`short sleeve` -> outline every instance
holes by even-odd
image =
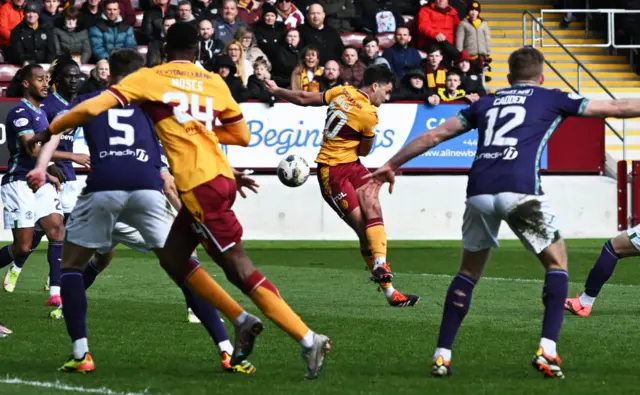
[[[461,122],[465,128],[469,130],[477,128],[477,110],[476,112],[478,102],[475,103],[463,109],[456,114],[456,116]]]
[[[151,69],[143,68],[129,75],[117,84],[107,89],[118,101],[122,107],[124,107],[132,103],[138,103],[146,101],[149,90],[149,84],[154,78],[148,74]]]
[[[322,96],[324,105],[329,105],[334,98],[343,90],[343,86],[337,86],[335,87],[323,92]]]
[[[35,132],[32,118],[27,111],[22,108],[12,109],[7,118],[7,124],[10,124],[16,135],[18,137],[30,134],[35,134]]]
[[[565,92],[557,90],[557,91],[553,91],[553,99],[555,103],[555,107],[559,109],[563,115],[570,116],[578,116],[583,115],[589,100],[573,92]]]
[[[370,114],[367,118],[363,124],[362,134],[364,138],[374,138],[375,134],[374,130],[378,123],[378,118],[377,114]]]

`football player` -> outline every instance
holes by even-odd
[[[420,296],[399,293],[392,285],[393,275],[387,261],[387,242],[381,207],[378,198],[379,189],[376,184],[362,177],[370,173],[359,160],[359,156],[367,156],[373,147],[375,135],[374,128],[378,123],[377,108],[386,100],[393,88],[394,74],[384,66],[371,66],[365,70],[361,89],[348,85],[336,87],[324,92],[316,93],[289,90],[277,87],[274,81],[266,81],[267,89],[276,96],[298,105],[309,106],[329,106],[324,128],[323,142],[316,160],[318,164],[317,174],[322,196],[327,203],[355,232],[359,238],[361,254],[371,274],[371,279],[382,288],[389,304],[396,307],[413,306],[419,302]]]

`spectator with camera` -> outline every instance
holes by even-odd
[[[52,28],[48,25],[43,25],[39,24],[39,19],[40,7],[35,3],[29,3],[24,10],[25,19],[11,31],[9,52],[10,63],[22,66],[27,62],[40,63],[50,63],[56,57],[55,36]]]
[[[81,64],[89,63],[92,53],[87,30],[81,28],[78,23],[80,12],[76,7],[66,7],[62,13],[63,19],[63,28],[55,28],[56,46],[58,51],[57,55],[70,55],[76,53],[80,54],[81,60]]]

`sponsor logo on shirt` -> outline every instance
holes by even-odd
[[[26,126],[29,122],[30,121],[26,118],[24,118],[14,119],[13,123],[15,127],[22,127]]]

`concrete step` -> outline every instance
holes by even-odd
[[[499,12],[503,10],[509,10],[513,13],[513,10],[518,11],[524,10],[537,11],[548,8],[548,6],[543,4],[530,4],[482,4],[482,9],[483,13],[488,11],[489,12]]]
[[[492,41],[496,38],[516,38],[522,40],[522,28],[515,28],[510,29],[504,28],[491,30],[491,35]],[[552,29],[552,34],[557,38],[561,40],[569,38],[585,38],[584,30],[579,30],[559,29],[554,31]],[[544,33],[542,38],[552,40],[550,36]]]
[[[491,29],[498,28],[510,28],[510,27],[522,29],[522,17],[517,20],[488,20]],[[584,30],[585,26],[584,22],[572,22],[569,30]],[[546,29],[558,28],[558,23],[557,21],[553,23],[548,23],[548,26],[545,24]],[[528,21],[527,25],[528,33],[530,30],[530,21]]]
[[[566,46],[574,44],[575,45],[583,45],[604,44],[604,40],[600,39],[580,38],[567,38],[560,41]],[[511,45],[515,45],[522,46],[522,36],[515,38],[495,38],[492,36],[491,42],[495,45],[506,44]],[[556,45],[551,38],[547,38],[548,42],[547,46],[548,45],[552,47]]]
[[[481,16],[489,21],[498,20],[517,20],[522,21],[523,13],[523,9],[518,12],[514,12],[514,10],[507,9],[501,10],[496,10],[491,12],[487,12],[483,9]],[[546,14],[545,12],[544,22],[555,22],[559,23],[563,16],[562,14]],[[534,12],[535,17],[539,19],[542,15],[538,12]],[[528,17],[529,21],[530,23],[530,17]]]
[[[522,46],[522,41],[520,38],[515,45],[515,43],[510,45],[504,44],[493,45],[491,49],[492,54],[509,54]],[[604,55],[608,56],[604,48],[596,47],[574,47],[568,49],[574,54],[585,54]],[[536,45],[536,48],[540,50],[546,54],[566,54],[565,50],[560,47],[555,47],[547,46],[541,47],[540,45]],[[530,43],[530,40],[527,41]]]
[[[589,54],[573,53],[578,60],[586,64],[590,62],[617,64],[624,64],[628,66],[628,60],[623,56],[616,56]],[[570,56],[565,53],[560,54],[548,51],[546,47],[542,51],[544,54],[546,59],[552,62],[570,62],[574,63],[574,60]],[[500,52],[493,52],[491,56],[495,63],[505,63],[508,59],[509,56],[516,48],[505,49]]]
[[[592,74],[598,79],[602,81],[628,83],[640,83],[636,74],[629,71],[625,72],[614,72],[592,71]],[[505,78],[509,71],[501,71],[493,70],[488,74],[493,78]],[[563,75],[567,80],[572,81],[577,79],[577,73],[574,68],[574,71],[563,73]],[[545,69],[545,79],[554,78],[560,78],[550,69]],[[592,79],[584,70],[580,75],[582,82],[586,82]]]
[[[595,63],[585,64],[585,66],[592,72],[596,71],[603,72],[631,72],[630,66],[626,64],[615,64]],[[561,62],[551,61],[552,64],[555,68],[564,73],[577,73],[577,67],[575,62]],[[496,67],[492,67],[492,72],[508,72],[508,66],[505,62]],[[581,73],[587,75],[583,68]]]

